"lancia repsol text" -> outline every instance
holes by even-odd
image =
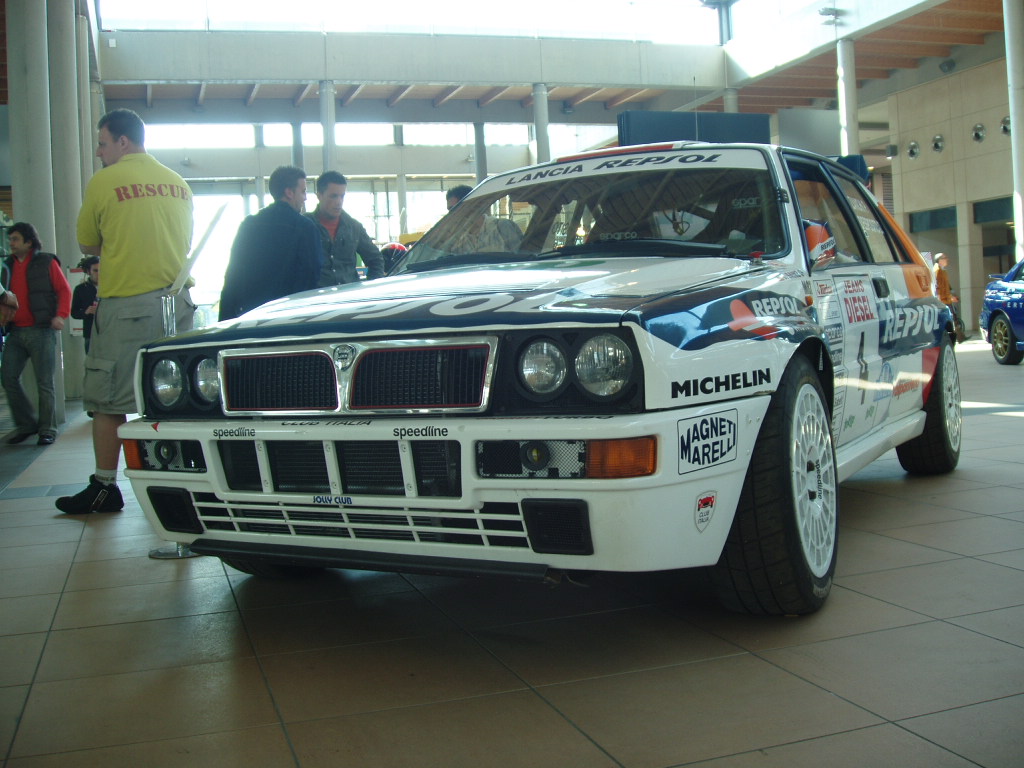
[[[687,154],[683,155],[635,157],[619,159],[610,159],[602,162],[595,166],[594,170],[609,168],[619,168],[631,166],[660,165],[676,162],[684,164],[701,163],[712,163],[721,158],[720,154],[707,155],[701,154]]]
[[[691,379],[681,382],[673,382],[671,398],[690,397],[702,394],[707,395],[750,388],[772,383],[771,369],[766,368],[748,371]]]

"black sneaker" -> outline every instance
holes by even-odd
[[[56,507],[65,514],[84,514],[96,512],[113,512],[120,511],[124,505],[123,498],[119,488],[116,484],[107,485],[99,482],[93,474],[90,478],[88,487],[74,496],[61,497],[56,500]]]

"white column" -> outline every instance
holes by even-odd
[[[52,247],[56,239],[53,207],[52,154],[51,150],[49,92],[49,67],[47,59],[46,5],[35,0],[9,0],[6,7],[10,138],[11,147],[17,148],[11,155],[14,219],[30,221],[38,231],[45,247]]]
[[[475,160],[476,182],[480,183],[488,176],[487,165],[487,147],[485,137],[485,123],[478,122],[473,124],[475,144],[474,152]]]
[[[408,234],[408,216],[407,193],[407,177],[403,171],[397,175],[397,200],[399,208],[399,234]]]
[[[739,113],[738,96],[738,89],[734,88],[726,88],[723,94],[724,111],[727,113]]]
[[[14,220],[30,222],[36,229],[45,250],[57,251],[54,209],[53,163],[50,125],[48,43],[47,39],[46,4],[35,0],[9,0],[6,6],[8,73],[8,109],[11,153],[11,176]],[[58,424],[64,421],[64,388],[62,375],[55,375],[55,417]],[[30,401],[35,405],[38,398],[36,380],[32,366],[27,366],[22,377],[22,384]],[[64,368],[59,343],[56,353],[57,372]]]
[[[1016,242],[1015,251],[1015,261],[1024,260],[1024,4],[1019,0],[1003,0],[1005,45],[1006,51],[1011,129],[1010,136],[1013,184],[1013,210]]]
[[[837,89],[839,113],[841,155],[860,154],[860,148],[858,124],[858,109],[854,43],[851,39],[842,39],[837,42]]]
[[[542,83],[535,83],[533,87],[534,127],[535,127],[538,162],[546,162],[550,160],[550,143],[548,134],[549,118],[548,91],[547,86]]]
[[[75,33],[77,68],[79,127],[79,156],[81,167],[81,185],[83,190],[95,171],[93,162],[95,158],[96,137],[94,132],[98,117],[93,111],[92,87],[89,48],[89,20],[84,16],[78,15],[75,20],[76,28]]]
[[[337,170],[337,160],[335,138],[336,104],[335,86],[333,81],[325,80],[319,82],[319,95],[320,117],[323,133],[322,164],[322,171]]]
[[[82,165],[78,142],[71,137],[79,137],[79,107],[76,46],[76,17],[74,0],[47,0],[50,89],[50,112],[53,122],[50,133],[55,139],[52,143],[53,178],[55,223],[55,252],[60,256],[66,275],[68,269],[77,265],[81,255],[78,247],[76,224],[82,201],[82,187],[71,180],[77,180],[77,174],[69,173],[69,169],[80,169]],[[55,386],[57,400],[56,411],[58,422],[65,420],[64,403],[65,397],[80,398],[82,394],[82,380],[84,373],[84,346],[81,339],[70,336],[69,323],[62,334],[62,342],[58,347],[58,355],[63,351],[65,364],[57,368],[65,375],[56,377]]]
[[[301,122],[292,122],[292,129],[293,138],[292,149],[292,164],[297,167],[304,168],[302,133],[302,127]]]

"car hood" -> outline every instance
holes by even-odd
[[[625,313],[641,311],[644,305],[668,295],[709,288],[765,269],[758,263],[730,258],[582,258],[461,268],[424,273],[411,273],[350,285],[319,289],[270,302],[236,319],[190,333],[188,337],[216,334],[218,342],[231,337],[248,338],[341,333],[348,335],[472,328],[484,329],[526,325],[578,323],[607,324],[619,323]]]

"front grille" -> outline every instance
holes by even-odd
[[[331,357],[320,351],[276,355],[224,356],[224,369],[225,407],[227,411],[334,411],[338,409],[338,390],[334,364]]]
[[[403,349],[376,349],[368,351],[360,360],[354,376],[350,405],[351,409],[478,408],[483,402],[485,377],[489,354],[488,345],[476,345]]]
[[[522,514],[515,503],[486,503],[478,510],[408,508],[404,509],[353,509],[342,507],[325,507],[302,503],[282,503],[276,506],[219,499],[209,494],[195,494],[194,503],[201,524],[209,531],[252,533],[292,537],[311,536],[327,538],[387,541],[528,549],[530,544]]]
[[[253,347],[221,351],[223,402],[225,413],[309,414],[326,413],[392,413],[396,411],[441,412],[449,411],[478,412],[485,410],[496,338],[474,337],[459,341],[435,340],[354,343],[265,351]]]
[[[411,441],[412,463],[410,481],[406,482],[398,441],[338,441],[278,440],[264,441],[270,478],[263,477],[255,445],[252,441],[222,440],[216,443],[228,488],[234,491],[262,491],[267,478],[272,489],[281,492],[332,495],[331,472],[335,472],[342,494],[350,496],[407,496],[407,487],[414,488],[419,496],[457,498],[461,496],[461,459],[458,441]]]

